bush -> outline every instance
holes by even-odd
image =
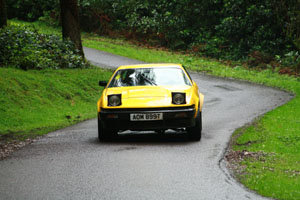
[[[6,28],[0,30],[0,67],[10,66],[11,67],[25,69],[23,70],[32,69],[42,69],[51,68],[55,69],[64,68],[84,68],[88,66],[84,60],[78,53],[71,41],[62,41],[59,36],[53,35],[47,35],[38,33],[36,29],[32,27],[11,26],[7,26]]]
[[[224,16],[220,24],[216,26],[217,35],[224,38],[224,42],[228,44],[227,54],[231,54],[233,59],[244,58],[254,51],[259,51],[264,53],[273,55],[280,54],[284,54],[289,43],[278,22],[276,14],[273,10],[273,5],[269,0],[259,1],[239,0],[241,1],[233,0],[225,0],[224,3],[223,11]],[[232,51],[236,51],[233,55]]]
[[[217,0],[211,1],[201,0],[197,2],[190,0],[181,1],[183,0],[157,0],[153,1],[135,0],[129,0],[127,1],[115,1],[112,5],[113,9],[111,15],[115,16],[115,18],[119,20],[122,26],[141,35],[145,37],[153,37],[160,41],[162,45],[176,49],[184,49],[194,42],[197,36],[207,31],[214,31],[214,27],[219,21],[221,6],[221,1]]]
[[[288,67],[292,69],[293,69],[299,73],[300,67],[300,55],[298,51],[293,51],[289,52],[283,56],[282,57],[278,56],[276,56],[277,61],[281,63],[283,66]]]
[[[247,59],[248,55],[255,51],[263,52],[263,54],[278,55],[283,55],[295,49],[290,40],[286,35],[283,30],[282,24],[278,21],[278,13],[274,7],[276,5],[275,0],[265,0],[261,1],[257,0],[216,0],[212,1],[202,0],[196,2],[192,0],[156,0],[152,1],[136,0],[120,1],[122,0],[82,0],[80,3],[80,18],[86,23],[82,23],[85,30],[97,32],[101,34],[107,34],[113,31],[118,31],[125,30],[129,36],[133,36],[144,41],[154,40],[158,41],[160,45],[169,47],[173,49],[185,49],[196,46],[201,46],[200,51],[201,55],[225,59],[242,60]]]
[[[190,48],[199,50],[198,52],[202,55],[217,58],[233,60],[247,60],[253,52],[260,52],[265,55],[274,57],[278,55],[282,57],[289,52],[294,51],[299,51],[300,41],[300,31],[299,27],[300,17],[299,11],[300,5],[300,1],[290,0],[281,1],[273,0],[201,0],[197,1],[191,0],[115,0],[79,0],[79,18],[82,30],[89,32],[95,32],[99,34],[112,36],[121,34],[130,39],[136,39],[140,41],[171,48],[185,50]],[[59,7],[58,0],[43,1],[41,0],[7,0],[10,17],[17,17],[21,19],[30,20],[38,18],[50,24],[57,24],[59,20]]]
[[[39,17],[43,16],[43,12],[46,11],[52,10],[58,7],[59,3],[59,0],[46,0],[48,1],[42,0],[6,0],[7,5],[8,17],[9,18],[16,18],[27,21],[34,21],[38,19]]]

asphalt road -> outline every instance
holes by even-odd
[[[270,88],[238,81],[211,77],[192,73],[192,77],[197,83],[201,91],[206,96],[203,111],[203,136],[201,142],[189,142],[183,133],[168,133],[164,135],[158,135],[150,133],[129,133],[121,135],[119,139],[113,142],[105,143],[98,142],[97,135],[97,123],[95,118],[61,130],[53,132],[20,150],[14,153],[8,158],[0,162],[0,199],[138,199],[186,199],[221,200],[225,199],[234,200],[265,199],[245,189],[231,177],[226,168],[223,156],[231,135],[235,129],[249,123],[256,117],[282,104],[291,98],[289,94]],[[85,56],[95,64],[111,67],[115,67],[122,64],[138,63],[140,62],[85,48]]]

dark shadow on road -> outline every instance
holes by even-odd
[[[125,134],[120,134],[116,137],[115,137],[108,141],[99,141],[97,137],[94,138],[88,141],[89,142],[95,144],[101,144],[105,145],[106,144],[110,145],[117,144],[165,144],[180,145],[194,143],[193,141],[189,140],[186,133],[167,133],[163,134],[151,133],[141,133],[133,132],[135,133],[130,132]]]

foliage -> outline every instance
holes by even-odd
[[[290,52],[289,52],[283,56],[282,57],[278,55],[277,54],[276,58],[278,61],[279,62],[284,66],[288,67],[293,68],[297,71],[298,70],[300,70],[300,56],[298,51],[292,51]]]
[[[271,4],[267,0],[263,1],[256,1],[242,0],[238,1],[234,0],[225,0],[223,10],[224,17],[221,22],[216,28],[218,35],[225,39],[221,42],[229,48],[225,51],[235,51],[234,58],[244,57],[254,51],[259,51],[271,54],[273,55],[282,53],[282,49],[286,49],[285,45],[289,43],[285,38],[278,23],[277,23],[275,14],[272,10]]]
[[[7,25],[7,13],[6,4],[5,0],[0,0],[0,28],[2,28]]]
[[[276,4],[275,0],[252,1],[248,0],[213,0],[209,1],[203,0],[197,2],[190,0],[162,0],[148,1],[136,0],[120,1],[103,0],[99,1],[91,0],[82,1],[82,15],[90,16],[89,23],[84,23],[95,25],[87,31],[93,30],[99,33],[106,34],[114,30],[120,30],[125,29],[128,33],[129,37],[144,38],[148,38],[147,42],[154,39],[158,41],[160,45],[169,47],[175,49],[185,49],[189,48],[203,55],[217,58],[239,60],[248,58],[249,54],[255,51],[262,52],[262,54],[274,56],[278,55],[282,56],[293,50],[297,50],[293,43],[293,37],[288,37],[283,29],[283,25],[278,17],[279,11],[274,8]],[[290,2],[287,9],[294,11],[289,14],[291,19],[295,19],[295,12],[292,8],[295,3]]]
[[[24,70],[31,69],[40,69],[51,68],[55,69],[64,68],[84,68],[88,66],[75,49],[73,44],[70,41],[64,42],[59,37],[55,35],[51,35],[39,34],[35,28],[31,27],[13,26],[9,26],[5,28],[0,30],[0,46],[2,47],[0,50],[0,66],[2,67],[7,66],[24,69]]]
[[[84,31],[108,35],[122,34],[131,39],[135,39],[156,45],[168,47],[174,49],[189,50],[189,49],[202,55],[216,58],[236,60],[243,60],[248,59],[249,55],[255,51],[275,57],[275,55],[283,56],[289,52],[294,51],[299,51],[300,31],[299,32],[300,17],[299,13],[300,5],[300,1],[288,0],[203,0],[196,1],[190,0],[129,0],[125,1],[119,0],[79,0],[79,11],[81,26]],[[53,24],[58,20],[58,9],[57,0],[53,0],[45,2],[40,0],[32,1],[25,1],[17,0],[16,5],[11,5],[9,10],[13,10],[14,6],[23,11],[16,13],[12,16],[21,18],[27,13],[33,16],[38,16],[43,20]],[[37,14],[35,10],[28,10],[27,4],[32,5],[36,3],[40,3],[40,9],[45,12]]]
[[[290,39],[297,48],[299,51],[300,49],[300,1],[298,0],[270,0],[272,3],[272,8],[274,9],[277,16],[277,20],[286,36]]]
[[[96,18],[91,18],[90,23],[94,25],[98,22],[102,28],[96,30],[105,32],[104,28],[115,29],[125,29],[139,37],[155,38],[163,45],[173,48],[185,48],[192,43],[195,37],[201,32],[205,31],[209,27],[213,27],[218,22],[219,10],[221,4],[221,0],[209,1],[202,0],[197,2],[189,0],[185,1],[175,0],[170,1],[166,0],[147,1],[139,0],[117,1],[105,0],[99,1],[87,0],[82,2],[82,15],[87,16],[96,16]],[[199,20],[194,20],[194,16],[199,16]],[[94,30],[98,28],[95,25]],[[94,15],[98,12],[98,16]]]
[[[16,18],[28,21],[34,21],[38,19],[38,18],[42,16],[44,11],[48,11],[57,8],[59,0],[46,0],[48,1],[42,0],[5,0],[7,4],[8,18]]]
[[[60,10],[57,8],[54,9],[49,11],[43,11],[43,15],[38,18],[38,22],[39,21],[43,22],[51,26],[54,26],[55,27],[60,25]]]
[[[118,23],[113,21],[116,19],[112,20],[111,15],[109,17],[108,13],[112,13],[112,5],[114,1],[112,0],[82,0],[80,1],[79,2],[79,17],[81,28],[86,31],[90,32],[94,32],[107,34],[112,30],[113,26],[111,23],[113,23],[117,24]]]

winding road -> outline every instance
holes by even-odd
[[[163,136],[149,133],[130,133],[122,134],[116,141],[103,143],[98,141],[97,134],[97,122],[95,118],[61,130],[53,132],[16,152],[4,160],[0,161],[0,199],[110,199],[114,200],[119,199],[138,200],[142,199],[165,200],[171,199],[178,200],[221,200],[226,199],[233,200],[266,199],[246,189],[232,178],[226,168],[226,162],[222,159],[230,138],[234,130],[250,122],[255,118],[276,107],[282,105],[292,97],[287,93],[270,88],[241,81],[237,81],[191,73],[192,78],[197,82],[201,92],[206,96],[202,114],[203,120],[203,134],[201,142],[191,142],[182,133],[167,133]],[[84,48],[86,58],[96,65],[113,68],[125,64],[142,63],[138,61],[87,48]]]

